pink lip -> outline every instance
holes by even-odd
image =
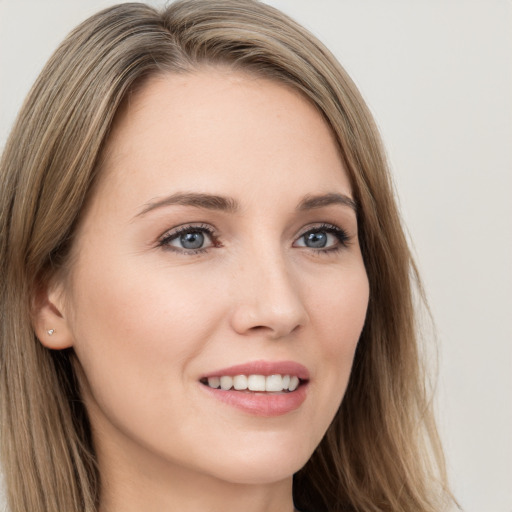
[[[213,371],[203,376],[201,380],[211,377],[246,375],[262,375],[266,376],[275,374],[288,375],[296,375],[302,382],[294,392],[274,393],[258,392],[215,389],[201,383],[202,389],[215,399],[252,415],[270,417],[283,415],[298,409],[306,399],[308,386],[309,373],[305,366],[291,361],[276,362],[256,361]]]
[[[301,364],[291,361],[281,361],[277,362],[261,361],[254,361],[247,363],[233,366],[213,371],[203,376],[202,378],[243,375],[262,375],[266,376],[278,374],[283,375],[294,375],[303,380],[309,380],[309,372],[307,368]]]

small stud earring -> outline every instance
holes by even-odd
[[[55,331],[54,329],[51,329],[47,331],[48,335],[51,336],[53,335]]]

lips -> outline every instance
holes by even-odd
[[[286,414],[300,407],[306,398],[309,375],[307,368],[298,363],[290,361],[274,362],[256,361],[250,363],[228,367],[211,372],[203,376],[200,380],[203,388],[213,397],[224,403],[251,414],[259,416],[276,416]]]

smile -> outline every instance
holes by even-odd
[[[310,374],[307,368],[301,364],[291,361],[253,361],[251,362],[215,370],[208,374],[202,376],[199,380],[201,387],[210,397],[247,414],[266,417],[282,416],[299,409],[306,399],[308,394]]]
[[[223,376],[215,376],[204,379],[200,382],[214,389],[220,389],[226,391],[233,389],[237,391],[266,392],[291,392],[295,391],[301,382],[299,378],[295,375],[287,375],[275,374],[266,376],[257,374],[245,375],[241,375],[231,376],[227,375]]]

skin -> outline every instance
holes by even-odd
[[[77,355],[84,399],[90,416],[102,480],[101,511],[292,511],[292,475],[307,462],[335,415],[345,391],[368,302],[368,283],[357,237],[357,216],[351,205],[339,203],[297,210],[304,198],[328,193],[352,197],[352,190],[332,133],[317,110],[302,96],[282,84],[222,69],[204,69],[188,74],[153,77],[126,104],[117,119],[106,150],[102,173],[78,229],[67,279],[53,282],[37,315],[36,328],[46,346],[56,349],[73,347]],[[295,411],[274,417],[255,416],[213,399],[198,380],[210,371],[256,360],[299,362],[311,372],[305,402]],[[180,204],[159,204],[175,193],[216,194],[237,202],[238,210],[230,211]],[[210,226],[214,231],[200,252],[183,249],[179,238],[169,239],[177,225]],[[326,250],[308,247],[303,233],[310,232],[326,237]],[[344,229],[349,240],[343,242],[322,227],[325,223]],[[45,331],[55,329],[51,338]]]

